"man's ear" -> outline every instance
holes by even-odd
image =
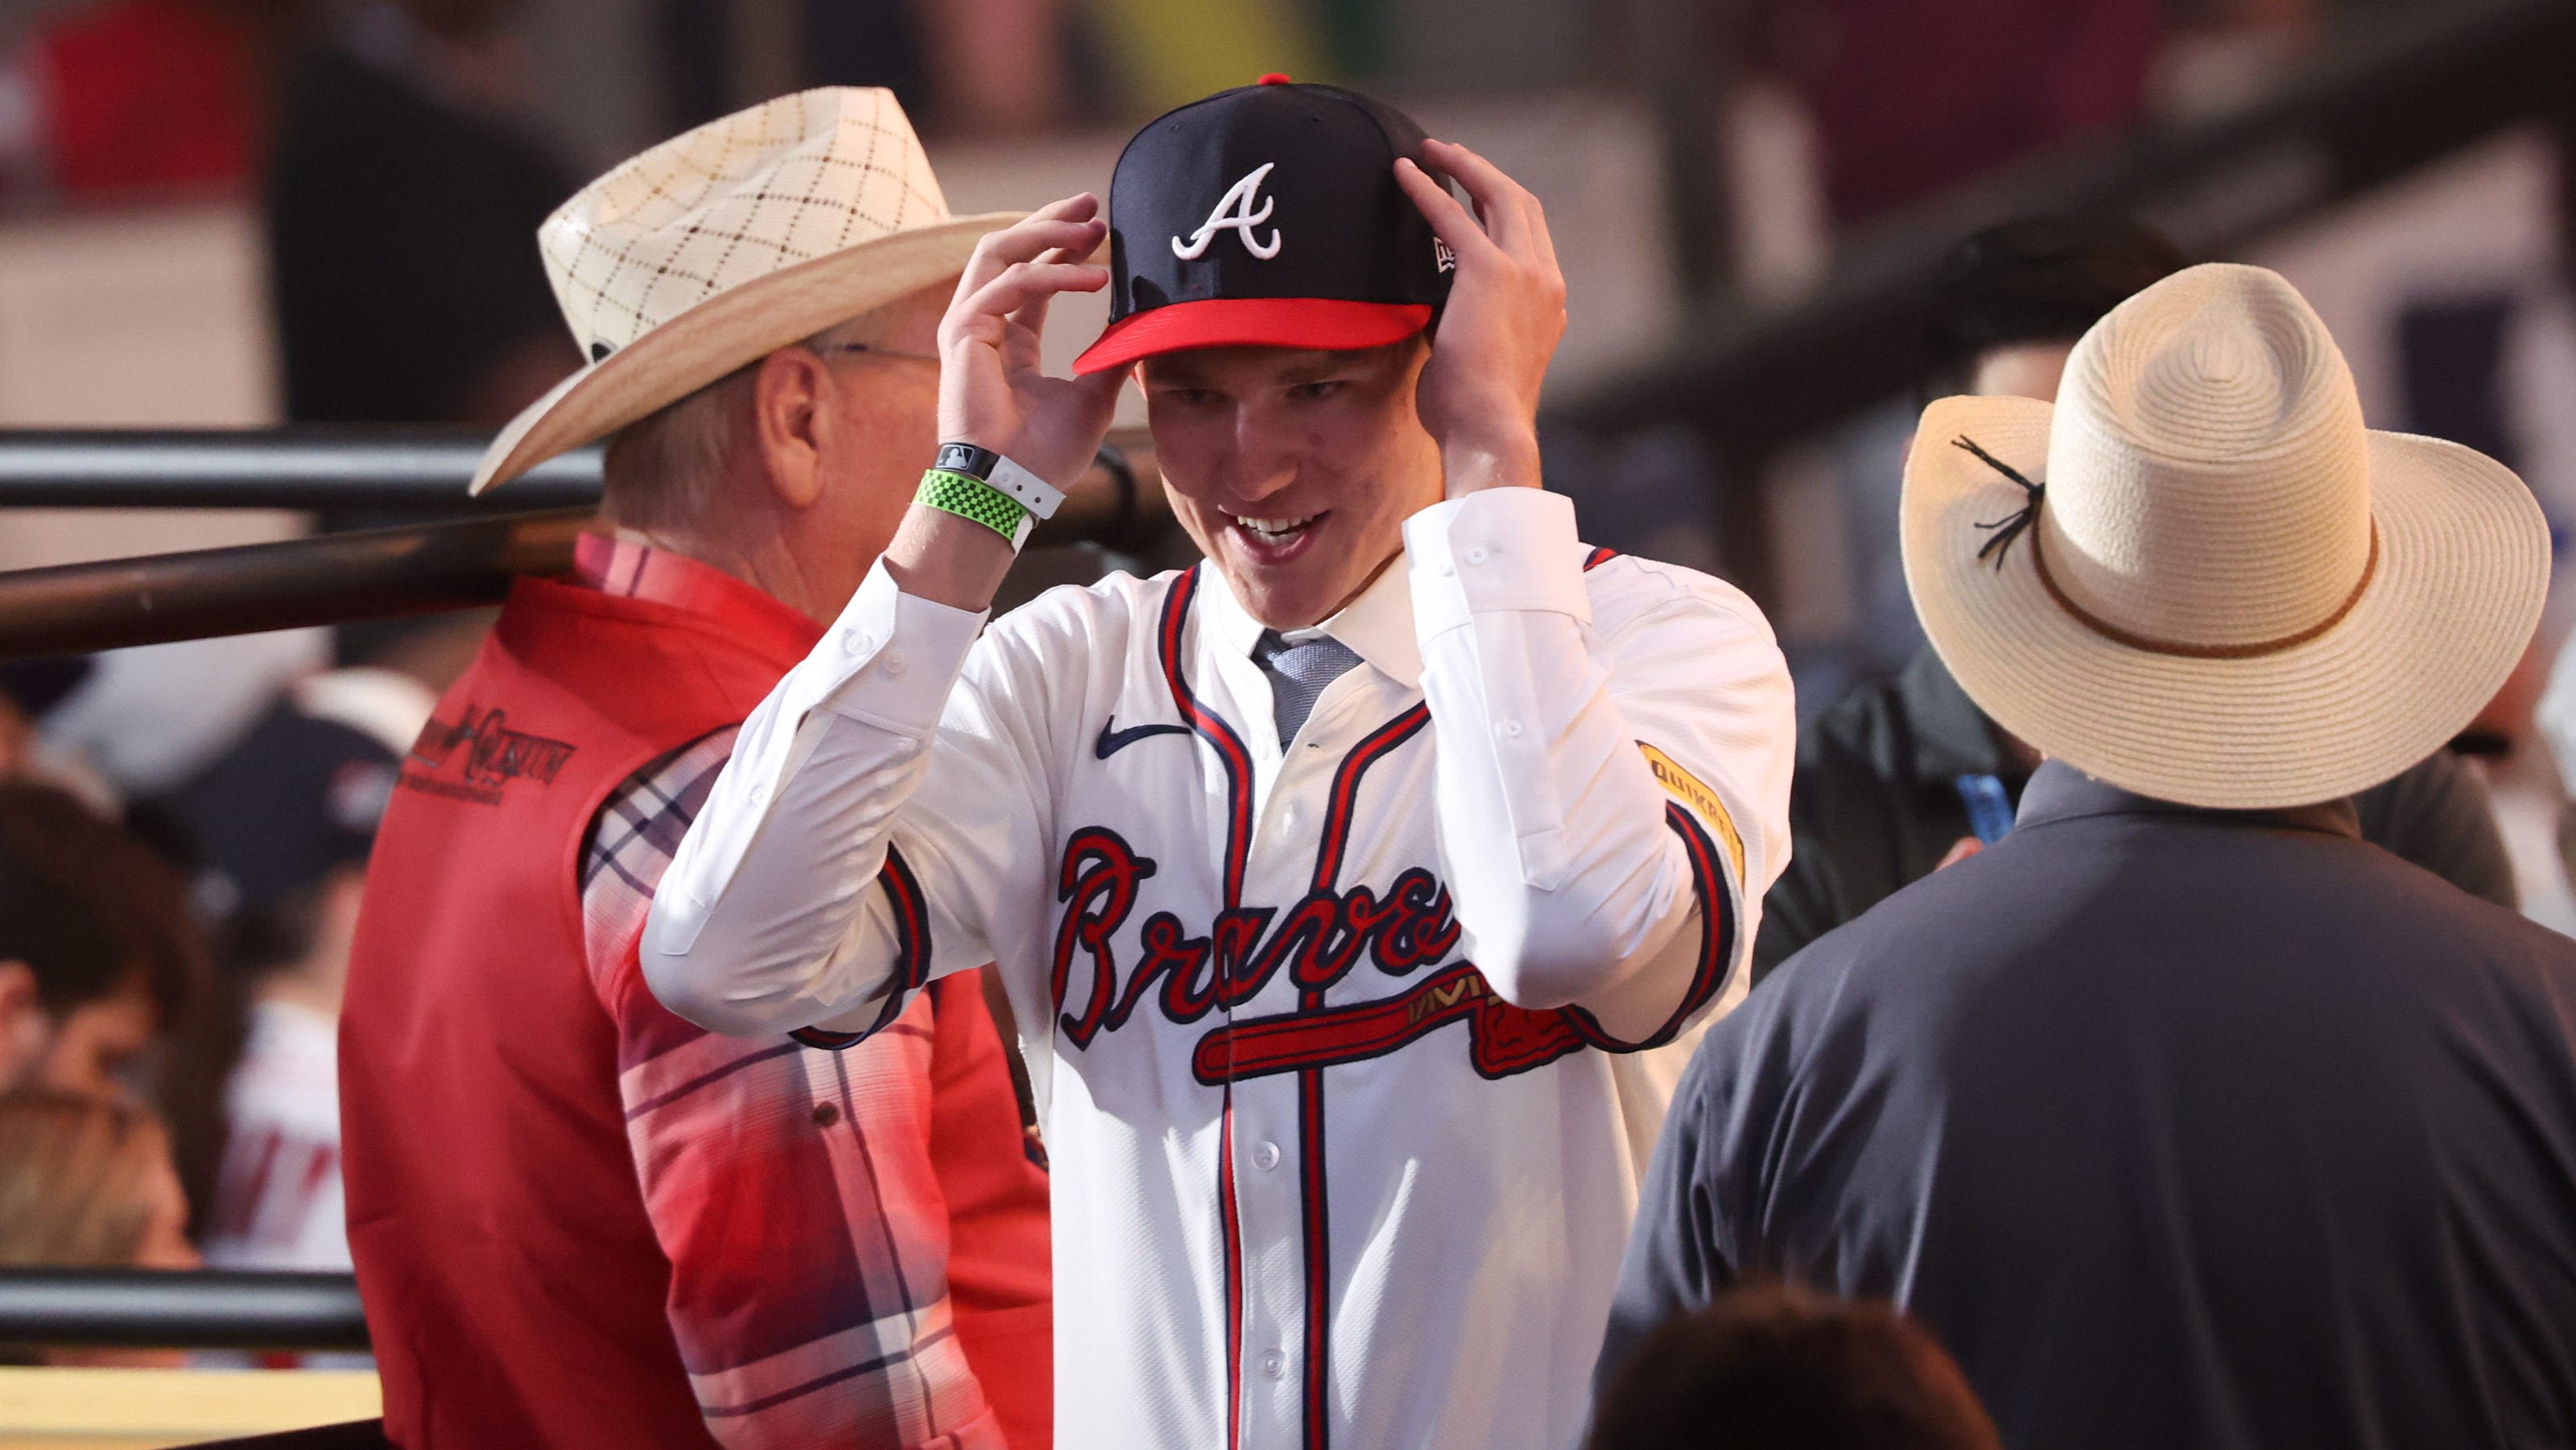
[[[773,491],[791,508],[808,508],[820,498],[824,487],[823,458],[836,423],[835,394],[838,382],[824,362],[807,348],[790,346],[773,352],[761,362],[755,375],[754,415],[759,447]]]
[[[0,960],[0,1088],[14,1087],[34,1068],[46,1049],[50,1026],[33,971],[24,961]]]

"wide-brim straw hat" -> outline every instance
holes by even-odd
[[[784,96],[697,128],[631,159],[578,191],[541,226],[538,241],[559,306],[589,363],[507,424],[483,457],[469,490],[478,494],[556,455],[606,436],[770,353],[914,292],[958,277],[981,236],[1022,218],[1016,211],[953,217],[917,138],[890,90],[832,86]]]
[[[2543,514],[2523,482],[2501,464],[2455,443],[2366,430],[2348,366],[2320,320],[2287,281],[2261,268],[2210,264],[2179,273],[2128,300],[2076,344],[2056,405],[2020,398],[1948,398],[1926,410],[1906,466],[1900,520],[1906,580],[1929,639],[1971,698],[1995,721],[2045,754],[2136,794],[2203,807],[2256,809],[2328,801],[2388,780],[2447,743],[2497,692],[2533,635],[2547,585],[2551,547]]]

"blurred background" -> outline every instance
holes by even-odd
[[[0,429],[499,423],[578,363],[539,268],[533,229],[576,184],[664,136],[786,90],[831,83],[892,86],[922,131],[953,210],[1023,207],[1105,183],[1127,133],[1169,106],[1270,71],[1370,88],[1499,162],[1546,202],[1572,295],[1544,418],[1550,485],[1574,495],[1590,540],[1719,572],[1755,593],[1782,634],[1808,717],[1918,647],[1895,551],[1897,468],[1932,375],[1926,321],[1942,257],[1980,227],[2027,214],[2136,217],[2201,259],[2262,262],[2304,290],[2348,352],[2372,426],[2442,435],[2505,459],[2528,478],[2563,544],[2576,517],[2576,336],[2567,162],[2576,127],[2576,6],[2554,0],[1018,0],[0,0]],[[399,757],[483,627],[471,617],[237,637],[0,666],[0,899],[0,1070],[44,1121],[13,1127],[0,1101],[0,1262],[341,1268],[330,1032],[368,837]],[[2563,794],[2532,712],[2575,607],[2562,585],[2527,666],[2460,746],[2487,770],[2527,913],[2576,932],[2556,838]],[[280,512],[0,509],[0,570],[271,539],[359,521]],[[124,1231],[90,1243],[11,1227],[107,1212],[27,1165],[94,1159],[132,1143]],[[1066,360],[1099,330],[1101,301],[1058,308],[1049,350]],[[1094,551],[1047,565],[1057,578],[1173,558],[1169,540],[1124,559]]]

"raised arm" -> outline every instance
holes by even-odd
[[[1763,892],[1786,859],[1788,786],[1794,749],[1794,697],[1784,661],[1759,615],[1736,591],[1687,571],[1621,558],[1596,619],[1567,498],[1510,489],[1428,509],[1408,524],[1408,554],[1423,661],[1422,683],[1436,732],[1442,853],[1471,957],[1505,999],[1535,1008],[1582,1004],[1623,1042],[1655,1037],[1707,1006],[1733,980],[1755,933]]]
[[[1047,776],[1039,752],[1043,710],[1005,650],[974,647],[992,597],[1014,556],[1013,543],[987,525],[918,503],[833,628],[745,722],[737,749],[686,837],[655,899],[639,953],[645,980],[670,1010],[709,1029],[748,1036],[819,1027],[822,1041],[847,1041],[889,1021],[929,978],[991,959],[992,902],[1031,877]],[[1054,204],[979,243],[940,329],[942,439],[988,448],[1057,484],[1080,473],[1106,432],[1119,378],[1047,379],[1038,363],[1038,338],[1053,294],[1105,286],[1106,270],[1082,264],[1106,231],[1088,194]]]
[[[1407,521],[1407,554],[1428,704],[1439,743],[1437,808],[1444,858],[1471,956],[1500,995],[1524,1007],[1585,1006],[1612,1038],[1634,1042],[1669,1035],[1720,992],[1750,940],[1762,892],[1785,860],[1787,791],[1794,749],[1794,711],[1785,663],[1756,609],[1737,592],[1687,572],[1621,561],[1617,618],[1595,620],[1570,500],[1540,491],[1535,418],[1540,384],[1562,326],[1564,290],[1538,200],[1468,149],[1432,141],[1425,154],[1459,180],[1477,205],[1474,215],[1416,167],[1399,162],[1399,179],[1457,258],[1457,276],[1421,384],[1421,417],[1443,449],[1448,499]]]

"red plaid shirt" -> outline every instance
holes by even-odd
[[[584,851],[581,883],[589,966],[603,1003],[642,1004],[618,1013],[619,1085],[647,1212],[674,1270],[669,1319],[709,1428],[726,1446],[986,1446],[999,1437],[948,1440],[986,1404],[954,1328],[948,1285],[949,1216],[931,1162],[933,1004],[919,1001],[882,1035],[841,1052],[707,1034],[652,1006],[649,994],[610,989],[622,975],[637,972],[636,948],[653,892],[730,752],[736,731],[730,726],[692,742],[635,774],[601,806]],[[618,593],[685,592],[689,562],[623,542],[607,558],[585,555],[582,582]]]

